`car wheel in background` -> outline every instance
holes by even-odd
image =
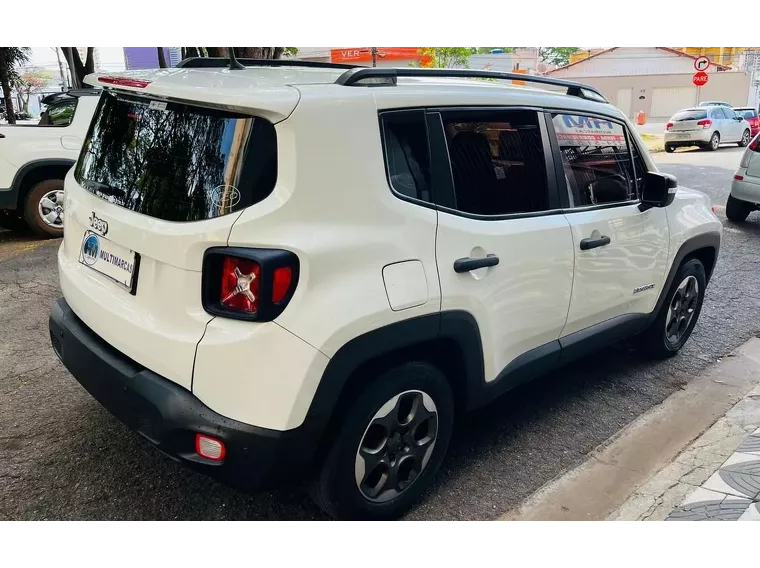
[[[57,179],[43,181],[33,186],[26,198],[24,209],[24,218],[31,229],[37,234],[54,238],[63,236],[64,216],[63,190],[64,186],[63,180]]]
[[[733,196],[729,195],[726,205],[726,217],[733,222],[741,222],[745,220],[749,214],[754,208],[753,204],[734,198]]]
[[[718,149],[720,144],[720,136],[718,132],[715,132],[711,137],[709,142],[707,146],[707,150],[714,151]]]

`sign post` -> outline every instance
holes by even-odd
[[[709,58],[705,56],[700,56],[694,60],[694,68],[696,72],[693,76],[692,80],[697,89],[697,106],[700,102],[701,98],[701,89],[708,81],[707,70],[710,64]]]

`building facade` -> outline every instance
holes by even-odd
[[[605,96],[628,116],[633,117],[639,112],[645,113],[650,120],[665,121],[675,112],[707,100],[720,100],[739,106],[745,105],[752,100],[752,74],[726,65],[711,63],[706,70],[708,74],[708,83],[702,87],[697,87],[691,82],[695,71],[694,64],[697,57],[672,48],[650,47],[618,47],[605,49],[550,72],[549,76],[575,80],[589,84],[600,89]]]

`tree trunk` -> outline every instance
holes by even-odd
[[[199,57],[200,55],[197,47],[184,47],[183,50],[184,50],[184,54],[183,58],[188,58]]]
[[[0,48],[0,83],[2,87],[3,97],[5,101],[7,119],[9,124],[16,124],[13,101],[11,94],[10,83],[8,72],[8,62],[6,57],[5,48]]]
[[[157,47],[158,60],[159,68],[168,68],[168,67],[165,56],[164,48],[162,47]]]
[[[280,59],[284,51],[284,47],[275,47],[274,50],[272,59]]]
[[[275,51],[278,48],[270,47],[235,47],[235,53],[238,58],[265,59],[274,59]]]
[[[226,49],[219,47],[205,47],[209,57],[226,57]]]

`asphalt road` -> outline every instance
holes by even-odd
[[[301,488],[250,495],[233,490],[164,458],[116,421],[79,386],[56,359],[49,345],[47,321],[50,306],[59,295],[55,265],[56,242],[36,241],[0,233],[0,519],[324,519]],[[688,382],[695,374],[757,333],[760,328],[760,214],[753,213],[746,224],[734,225],[726,224],[720,259],[706,297],[702,315],[692,337],[677,358],[654,364],[643,360],[633,346],[621,345],[590,357],[519,390],[461,423],[437,484],[409,519],[492,519],[516,505],[549,480],[580,462],[594,447]],[[738,148],[713,152],[683,152],[655,157],[663,170],[677,175],[682,185],[704,189],[720,204],[725,202],[731,177],[741,155]]]

